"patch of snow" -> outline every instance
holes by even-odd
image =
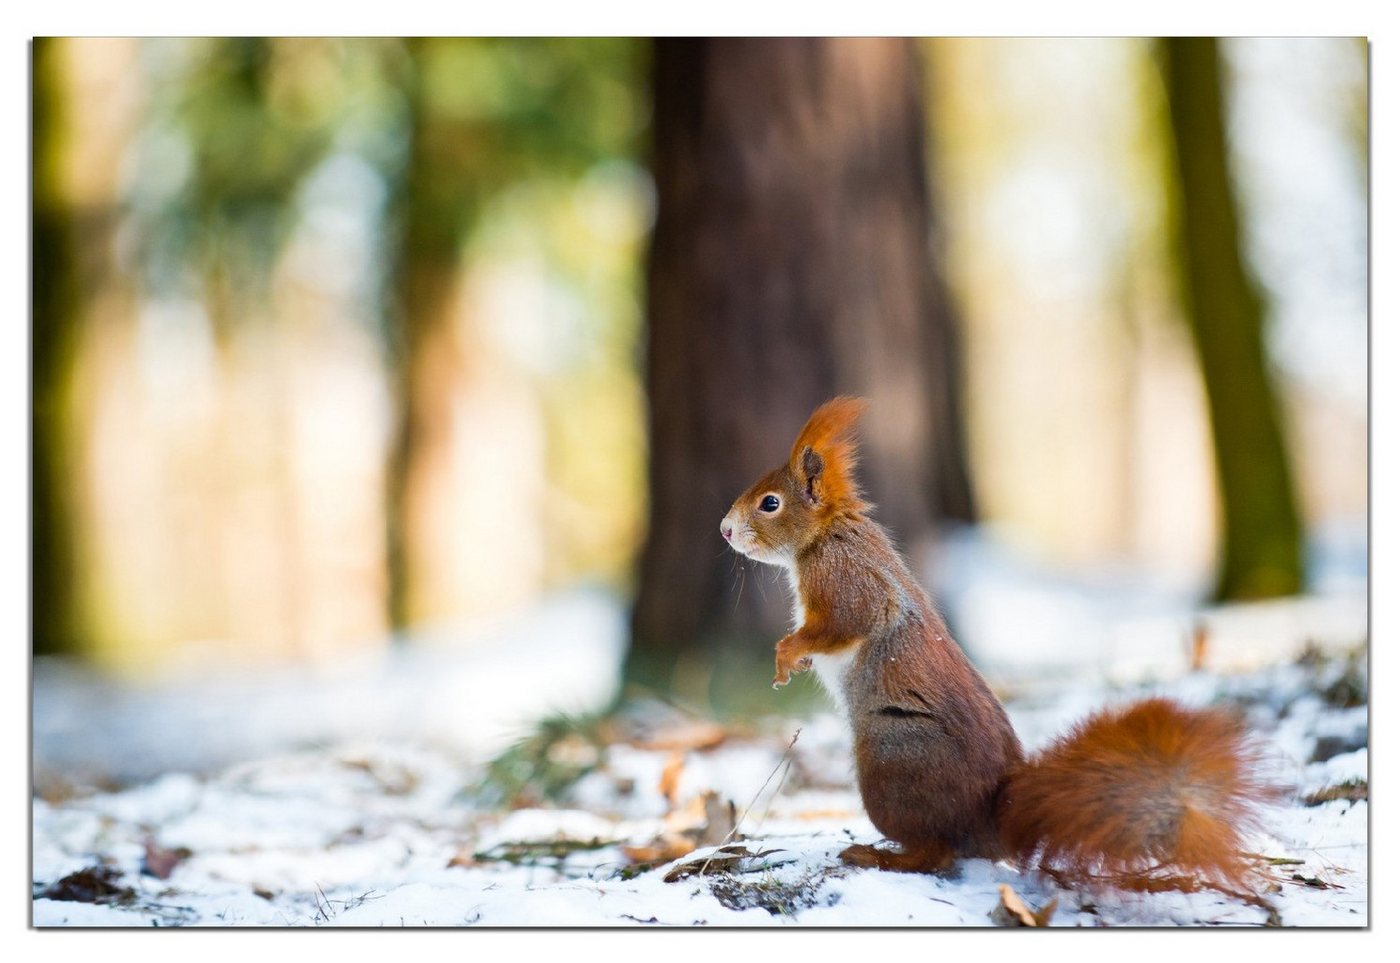
[[[668,808],[659,780],[674,751],[608,745],[601,764],[557,807],[498,812],[476,808],[463,791],[481,778],[480,762],[415,740],[355,739],[317,750],[268,755],[202,777],[172,772],[121,791],[33,804],[35,894],[76,870],[105,862],[136,895],[125,907],[34,899],[34,925],[484,926],[987,926],[1004,883],[1033,908],[1058,899],[1053,926],[1263,925],[1266,910],[1215,891],[1152,894],[1067,889],[1001,861],[963,860],[951,878],[850,869],[837,856],[850,842],[879,842],[850,781],[849,737],[839,719],[827,714],[810,719],[765,722],[753,736],[732,735],[717,748],[684,750],[675,799],[716,790],[742,814],[735,842],[752,854],[734,871],[665,881],[669,871],[719,855],[712,847],[657,867],[631,867],[620,845],[644,843],[661,831]],[[1088,710],[1148,694],[1165,693],[1192,704],[1244,703],[1292,792],[1248,843],[1254,852],[1287,860],[1267,869],[1276,892],[1264,892],[1284,925],[1365,926],[1368,920],[1368,803],[1339,800],[1308,807],[1305,794],[1369,774],[1366,747],[1311,762],[1320,733],[1352,737],[1367,724],[1365,707],[1335,708],[1318,695],[1350,670],[1327,666],[1282,665],[1234,677],[1203,674],[1128,688],[1083,684],[1010,702],[1008,711],[1029,747],[1049,738]],[[146,843],[191,851],[164,880],[142,873]]]
[[[1089,676],[1125,683],[1178,676],[1190,669],[1193,638],[1204,631],[1213,670],[1243,671],[1295,657],[1310,643],[1345,650],[1365,643],[1368,636],[1366,533],[1363,527],[1336,524],[1314,534],[1308,546],[1309,595],[1264,603],[1200,607],[1207,585],[1168,579],[1128,566],[1072,570],[1045,565],[988,526],[953,528],[922,563],[927,582],[959,641],[995,686],[1061,685]]]
[[[33,749],[36,780],[53,774],[83,781],[96,775],[121,782],[149,779],[166,771],[206,773],[238,761],[303,746],[381,739],[411,740],[479,757],[501,750],[547,712],[593,709],[613,695],[625,642],[626,614],[619,599],[601,592],[578,590],[558,595],[519,617],[462,627],[438,627],[403,639],[400,644],[329,667],[219,673],[216,677],[179,675],[127,685],[51,658],[34,660]]]

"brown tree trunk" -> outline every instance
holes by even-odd
[[[1176,38],[1163,41],[1161,49],[1176,173],[1180,181],[1175,222],[1177,255],[1184,301],[1206,389],[1220,496],[1223,534],[1216,596],[1223,599],[1256,598],[1296,593],[1302,586],[1301,529],[1274,389],[1264,355],[1264,303],[1243,262],[1237,208],[1229,177],[1220,56],[1214,38]]]
[[[401,627],[445,614],[431,579],[441,511],[435,512],[434,482],[440,478],[452,444],[453,390],[463,376],[461,349],[453,324],[452,310],[462,234],[473,213],[469,199],[471,175],[456,161],[461,133],[435,113],[423,76],[429,44],[450,42],[418,39],[407,42],[406,90],[408,161],[395,195],[393,216],[399,234],[391,283],[394,394],[397,419],[387,470],[386,493],[390,622]]]
[[[811,408],[837,393],[861,393],[873,402],[863,430],[865,458],[862,474],[879,517],[911,551],[928,542],[936,513],[969,516],[972,510],[957,428],[955,344],[930,250],[931,232],[920,71],[913,41],[880,39],[830,40],[665,39],[656,43],[654,69],[654,166],[658,211],[649,264],[647,379],[651,417],[651,527],[643,554],[627,674],[632,681],[664,688],[675,684],[676,665],[714,657],[715,647],[773,641],[786,621],[785,590],[738,591],[734,559],[718,534],[718,523],[733,498],[761,472],[779,463]]]

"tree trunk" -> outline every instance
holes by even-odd
[[[944,207],[939,189],[941,182],[936,164],[937,146],[936,139],[923,150],[926,194],[925,206],[929,225],[930,264],[926,279],[931,286],[931,306],[924,311],[927,334],[931,423],[934,427],[929,451],[931,484],[927,495],[935,521],[970,523],[976,521],[977,511],[969,473],[964,404],[965,386],[960,316],[945,272],[947,240],[940,214]],[[922,102],[915,107],[928,138],[931,114]],[[926,77],[924,91],[931,89]]]
[[[463,375],[461,350],[453,324],[452,312],[462,232],[470,220],[468,197],[470,175],[453,157],[461,134],[436,116],[423,77],[426,46],[436,41],[420,39],[408,41],[409,64],[406,85],[408,160],[394,199],[393,217],[399,234],[390,286],[396,426],[386,477],[390,621],[395,628],[447,614],[430,578],[442,512],[434,510],[433,491],[451,455],[453,390]]]
[[[36,38],[33,43],[32,273],[33,399],[31,430],[32,587],[33,647],[36,654],[73,653],[78,649],[72,515],[74,444],[71,405],[71,392],[79,301],[71,210],[62,183],[65,120],[60,40]]]
[[[628,680],[666,689],[676,683],[676,666],[715,659],[717,646],[769,654],[754,642],[775,640],[786,620],[785,590],[738,590],[735,559],[718,534],[718,523],[734,497],[762,472],[780,463],[810,410],[836,393],[856,393],[873,401],[862,432],[865,456],[862,475],[880,518],[911,551],[927,544],[938,511],[967,517],[972,511],[957,425],[955,345],[930,250],[931,232],[920,71],[913,42],[904,40],[826,40],[663,39],[656,42],[654,68],[654,168],[658,207],[649,265],[647,380],[651,419],[651,511],[627,670]]]
[[[1223,537],[1216,596],[1222,599],[1260,598],[1296,593],[1302,586],[1301,529],[1282,429],[1263,344],[1264,304],[1243,262],[1237,208],[1230,180],[1224,122],[1222,69],[1214,38],[1176,38],[1162,41],[1161,51],[1179,192],[1175,221],[1177,258],[1185,309],[1197,351],[1207,395],[1221,505]]]

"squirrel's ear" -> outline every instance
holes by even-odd
[[[865,400],[851,397],[838,397],[820,406],[811,416],[795,441],[789,460],[789,470],[802,486],[809,504],[827,507],[844,506],[861,510],[867,507],[861,500],[854,478],[856,451],[854,435],[855,424],[866,407]]]
[[[801,458],[801,478],[804,484],[804,494],[808,504],[815,505],[820,499],[820,477],[825,464],[823,458],[809,446],[805,446],[802,451]]]

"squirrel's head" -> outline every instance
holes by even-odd
[[[867,509],[853,475],[856,460],[855,425],[866,406],[865,400],[840,396],[822,405],[813,413],[797,437],[786,464],[765,474],[736,500],[720,525],[721,533],[737,552],[763,562],[787,566],[838,514],[859,514]]]

